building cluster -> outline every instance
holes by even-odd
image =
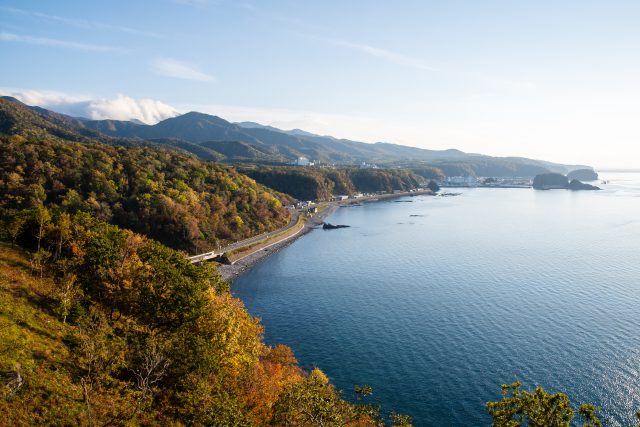
[[[363,161],[359,166],[362,169],[370,168],[373,169],[378,169],[378,166],[375,164],[369,164]]]
[[[306,167],[310,166],[314,166],[314,162],[305,157],[298,157],[297,159],[289,163],[292,165]]]
[[[444,178],[446,179],[439,184],[445,186],[450,186],[471,187],[476,187],[478,184],[478,179],[473,176],[451,176]]]
[[[318,212],[318,208],[315,202],[311,201],[299,201],[295,204],[295,208],[296,208],[310,216]]]
[[[312,201],[298,201],[295,206],[295,207],[299,209],[308,208],[316,204]]]
[[[350,195],[334,195],[331,199],[331,201],[342,201],[350,199],[360,199],[360,198],[373,196],[377,194],[381,194],[384,192],[380,192],[376,193],[357,193]]]
[[[445,187],[532,187],[532,181],[530,178],[522,177],[497,178],[491,177],[459,176],[450,176],[441,181],[437,181],[439,185]]]

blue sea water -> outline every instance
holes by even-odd
[[[291,345],[303,367],[320,367],[347,398],[353,399],[353,385],[368,384],[375,390],[370,402],[383,404],[383,410],[410,414],[417,426],[478,426],[491,424],[483,404],[500,398],[500,384],[521,380],[527,388],[539,384],[549,391],[566,391],[573,403],[592,402],[600,407],[605,426],[630,426],[640,405],[640,174],[605,173],[600,176],[611,181],[600,192],[538,191],[527,189],[466,189],[457,197],[420,196],[339,209],[327,221],[352,226],[343,230],[314,230],[236,280],[232,292],[243,300],[251,314],[262,317],[267,342]]]

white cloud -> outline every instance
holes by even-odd
[[[116,98],[108,99],[101,99],[89,101],[87,108],[91,118],[96,119],[110,119],[128,120],[134,118],[150,124],[178,115],[178,112],[172,107],[160,101],[149,99],[134,99],[125,95],[119,94]]]
[[[183,62],[170,58],[157,58],[153,63],[153,70],[158,74],[163,76],[181,79],[199,81],[214,81],[215,77],[202,71],[195,65]]]
[[[48,105],[57,105],[74,104],[86,102],[87,97],[74,95],[69,95],[64,93],[53,91],[44,91],[25,89],[27,90],[15,89],[0,88],[0,93],[4,96],[11,96],[28,105],[40,106],[44,107]]]
[[[4,10],[13,13],[32,17],[47,21],[54,22],[85,29],[97,29],[111,31],[121,32],[130,34],[141,35],[152,37],[160,37],[158,34],[124,26],[108,24],[100,22],[80,19],[69,18],[32,11],[14,8],[1,8]]]
[[[12,33],[4,32],[0,32],[0,41],[14,42],[23,43],[46,46],[62,48],[81,50],[99,52],[125,52],[126,50],[118,47],[103,45],[88,44],[84,43],[41,37],[37,37],[26,35],[19,35]]]
[[[425,71],[436,71],[437,69],[418,58],[416,58],[399,53],[366,44],[354,42],[346,40],[336,39],[318,36],[302,34],[305,37],[321,41],[332,44],[336,46],[347,48],[361,52],[371,56],[377,57],[396,64],[419,69]]]
[[[73,116],[84,117],[97,120],[105,119],[126,120],[136,119],[149,124],[153,124],[165,119],[179,114],[176,109],[160,101],[149,99],[135,99],[119,93],[115,98],[104,98],[94,99],[85,96],[71,95],[50,91],[0,89],[0,94],[14,97],[28,105],[35,105]]]

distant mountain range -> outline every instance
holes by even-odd
[[[26,106],[45,118],[66,126],[81,134],[89,136],[94,135],[141,140],[190,152],[203,159],[228,162],[279,164],[291,162],[299,157],[306,157],[319,163],[343,165],[375,164],[386,167],[400,166],[413,168],[430,167],[438,168],[446,175],[509,176],[532,176],[546,172],[557,172],[565,174],[572,170],[586,167],[579,165],[565,165],[538,160],[514,157],[495,157],[465,153],[457,149],[441,150],[430,150],[382,142],[368,143],[318,135],[298,129],[286,131],[252,122],[232,123],[216,116],[197,112],[191,112],[164,120],[154,125],[144,124],[138,121],[96,120],[72,117],[34,106]],[[25,106],[19,101],[10,97],[1,98]]]

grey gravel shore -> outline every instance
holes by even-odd
[[[303,230],[297,234],[272,246],[255,252],[237,261],[233,264],[222,264],[218,266],[218,272],[227,282],[231,283],[238,277],[269,256],[294,242],[295,240],[323,224],[324,220],[334,212],[341,206],[392,199],[408,196],[427,195],[434,195],[430,190],[423,190],[411,193],[406,193],[386,194],[348,200],[340,203],[334,203],[330,204],[322,211],[306,221],[305,225]]]
[[[306,221],[303,230],[290,238],[264,249],[255,252],[237,261],[233,264],[222,264],[218,266],[218,272],[227,282],[231,283],[242,274],[270,255],[275,253],[294,242],[298,238],[318,227],[321,226],[325,219],[338,209],[338,205],[330,205],[321,212]]]

